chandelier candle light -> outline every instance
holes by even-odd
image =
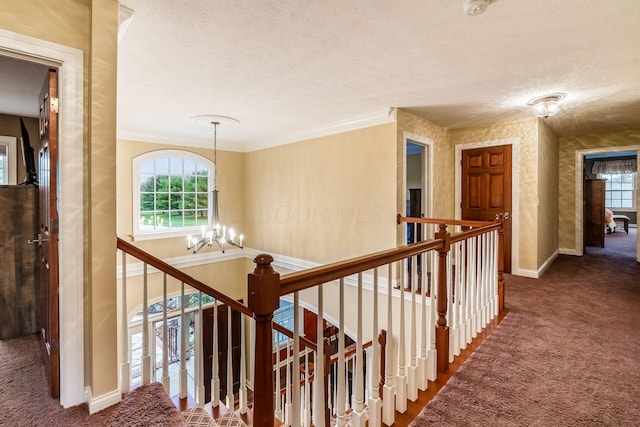
[[[229,228],[225,225],[220,224],[218,209],[218,194],[216,181],[217,175],[217,126],[223,122],[238,123],[238,120],[227,116],[211,115],[192,116],[191,120],[197,124],[209,125],[213,125],[214,129],[214,150],[213,171],[212,210],[212,218],[208,226],[201,226],[201,237],[195,237],[190,234],[187,238],[187,250],[191,250],[194,254],[201,250],[204,246],[213,246],[214,241],[218,246],[223,254],[225,251],[225,246],[230,246],[242,249],[244,238],[243,234],[237,236],[233,228]],[[236,243],[236,236],[239,240]]]

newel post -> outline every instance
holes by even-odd
[[[449,368],[449,327],[446,320],[447,308],[447,258],[450,248],[450,235],[445,224],[440,224],[439,229],[435,236],[436,239],[443,239],[443,246],[438,251],[438,271],[437,294],[437,303],[436,308],[438,316],[436,327],[437,368],[439,372],[447,372]]]
[[[498,255],[497,253],[498,261],[498,275],[497,279],[498,283],[498,313],[501,313],[504,309],[504,301],[505,297],[504,292],[504,283],[503,279],[504,267],[504,214],[496,214],[496,222],[500,222],[501,226],[498,230]]]
[[[256,266],[253,272],[248,274],[248,307],[252,311],[255,322],[255,345],[254,350],[256,355],[254,365],[253,422],[256,427],[274,426],[273,378],[273,359],[264,355],[273,355],[272,325],[273,313],[279,306],[279,291],[280,275],[271,266],[273,259],[270,255],[260,254],[254,260]]]

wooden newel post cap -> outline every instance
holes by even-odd
[[[248,274],[248,307],[257,315],[269,315],[279,308],[279,297],[280,275],[272,268],[273,256],[266,254],[260,254],[254,260],[256,266],[253,272]]]

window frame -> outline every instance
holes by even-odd
[[[605,187],[605,207],[613,211],[624,212],[635,212],[637,209],[637,191],[638,189],[636,184],[637,176],[637,172],[616,172],[614,173],[598,173],[597,178],[606,180]],[[607,176],[616,175],[627,175],[627,174],[631,175],[631,180],[633,187],[631,190],[625,189],[616,190],[612,189],[608,189],[606,184],[609,180],[603,176]],[[612,200],[612,198],[607,199],[607,193],[615,192],[620,193],[624,191],[631,191],[631,197],[632,207],[613,207],[607,205],[607,200]]]
[[[6,153],[4,163],[3,182],[0,182],[0,185],[17,185],[17,138],[8,136],[0,136],[0,145],[4,145],[6,148]]]
[[[164,150],[156,150],[141,154],[133,158],[132,163],[132,191],[133,195],[132,218],[132,228],[134,240],[146,240],[176,237],[184,237],[196,232],[200,232],[200,226],[148,230],[144,230],[139,227],[139,220],[141,212],[140,207],[141,194],[140,189],[140,166],[147,161],[165,158],[178,158],[184,160],[191,160],[206,166],[208,171],[207,184],[207,212],[209,226],[211,221],[213,213],[212,199],[211,195],[215,165],[212,161],[203,156],[190,151],[173,149],[168,149]]]

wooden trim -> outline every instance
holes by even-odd
[[[244,305],[214,289],[202,282],[174,267],[168,264],[162,260],[127,242],[120,238],[117,238],[117,248],[151,266],[192,287],[213,297],[219,301],[225,303],[233,309],[251,317],[253,313]]]

